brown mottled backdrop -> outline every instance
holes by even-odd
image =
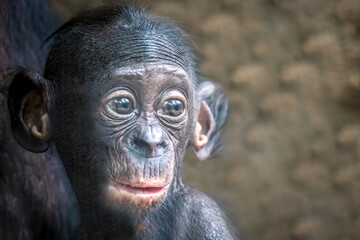
[[[153,0],[139,2],[150,8],[152,12],[170,17],[190,33],[195,44],[194,49],[199,58],[200,68],[203,73],[221,83],[226,90],[230,99],[230,114],[224,136],[225,147],[223,156],[204,162],[197,161],[190,150],[186,158],[183,174],[186,182],[210,195],[219,202],[239,232],[249,240],[285,240],[289,239],[324,240],[360,240],[360,24],[360,0],[187,0],[177,1]],[[51,0],[62,18],[67,19],[85,8],[107,2],[96,0]]]

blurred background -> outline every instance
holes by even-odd
[[[194,42],[194,49],[199,59],[199,67],[202,73],[220,83],[226,91],[230,100],[229,118],[225,129],[223,155],[205,162],[198,161],[190,150],[185,160],[183,174],[186,183],[208,194],[220,204],[239,233],[248,240],[285,240],[292,239],[321,240],[351,240],[360,239],[360,23],[360,0],[354,0],[156,0],[146,1],[133,1],[146,6],[155,14],[166,16],[174,20],[190,34]],[[88,7],[109,3],[105,0],[50,0],[61,19],[66,20]]]

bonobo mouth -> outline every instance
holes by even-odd
[[[133,185],[125,184],[117,182],[113,184],[118,191],[125,191],[138,195],[149,195],[156,194],[162,192],[166,187],[167,189],[167,185],[163,186],[144,184],[135,186]]]
[[[113,196],[117,199],[121,199],[127,196],[129,198],[133,199],[154,200],[160,198],[166,193],[168,189],[170,184],[166,184],[163,182],[155,182],[135,183],[137,184],[129,183],[125,183],[117,181],[113,181],[109,186],[109,189]]]

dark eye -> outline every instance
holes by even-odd
[[[109,101],[108,106],[111,110],[119,114],[124,114],[122,115],[129,114],[134,110],[134,106],[133,102],[130,98],[126,97],[118,97]]]
[[[175,99],[169,99],[164,102],[163,109],[165,115],[174,116],[178,116],[182,114],[184,110],[184,104],[181,100]]]

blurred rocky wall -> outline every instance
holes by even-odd
[[[172,0],[135,1],[147,7],[153,12],[173,19],[191,35],[195,44],[194,49],[199,59],[200,70],[207,76],[221,83],[226,90],[230,99],[229,118],[224,136],[225,149],[222,156],[205,162],[198,162],[190,150],[185,163],[183,175],[187,183],[205,192],[217,200],[224,209],[238,231],[247,239],[270,240],[304,239],[309,240],[360,240],[360,23],[360,0]],[[65,19],[88,7],[103,4],[107,0],[51,0],[60,15]]]

